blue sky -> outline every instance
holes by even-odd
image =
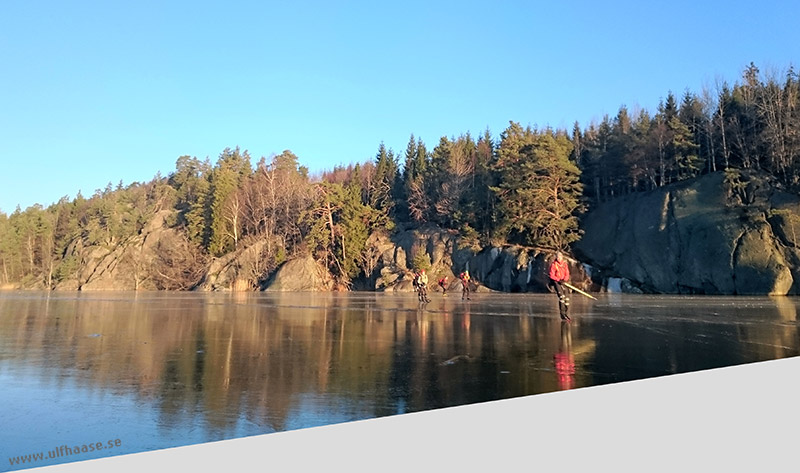
[[[0,7],[0,210],[6,213],[37,203],[47,206],[63,196],[90,195],[108,183],[149,181],[158,171],[167,176],[181,154],[216,160],[223,148],[239,146],[255,159],[290,149],[313,171],[373,158],[381,142],[402,153],[412,132],[432,148],[441,136],[478,135],[488,128],[496,138],[511,120],[527,125],[570,127],[576,119],[583,126],[607,114],[614,115],[622,104],[653,110],[670,89],[679,96],[687,89],[697,92],[720,78],[734,83],[751,60],[763,70],[797,66],[800,51],[796,23],[800,9],[794,2],[686,1],[653,2],[539,1],[514,2],[432,1],[377,2],[243,1],[2,1]]]

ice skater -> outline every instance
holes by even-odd
[[[569,281],[570,275],[568,266],[561,251],[557,251],[553,262],[550,267],[549,273],[550,283],[554,288],[559,298],[559,310],[561,319],[567,322],[571,320],[568,314],[569,308],[569,298],[567,290],[562,284]]]
[[[431,302],[427,296],[427,288],[428,278],[426,273],[424,269],[421,269],[417,274],[414,279],[414,284],[418,292],[418,298],[420,302]]]
[[[438,284],[441,288],[442,290],[443,296],[446,296],[447,288],[447,276],[445,275],[438,280]]]
[[[458,276],[461,281],[462,287],[462,300],[466,299],[470,300],[469,294],[470,292],[470,285],[469,287],[470,276],[468,271],[464,271]]]

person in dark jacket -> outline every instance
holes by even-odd
[[[559,310],[561,319],[567,321],[571,320],[568,314],[569,306],[569,297],[566,289],[562,283],[568,282],[570,277],[569,268],[562,253],[558,251],[553,262],[550,267],[549,273],[550,283],[554,288],[559,298]]]

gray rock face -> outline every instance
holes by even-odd
[[[321,267],[313,257],[308,256],[301,258],[291,260],[282,265],[273,276],[266,284],[265,291],[328,291],[333,289],[332,282],[330,276],[325,269]]]
[[[471,276],[490,288],[506,292],[523,292],[527,290],[529,279],[529,263],[536,257],[520,247],[509,246],[504,248],[494,247],[487,248],[475,255],[469,262]]]
[[[584,236],[575,246],[576,251],[586,262],[599,269],[608,277],[626,277],[647,292],[717,294],[768,294],[783,295],[797,292],[798,266],[799,261],[794,226],[800,231],[800,198],[782,191],[769,178],[752,173],[731,172],[726,180],[725,172],[718,172],[694,180],[640,194],[623,197],[600,205],[586,216],[583,223]]]
[[[256,289],[258,285],[258,280],[261,275],[258,269],[259,256],[266,245],[266,241],[257,241],[251,245],[213,260],[208,266],[201,281],[195,289],[203,291],[251,291]]]
[[[112,247],[98,246],[85,247],[81,239],[74,240],[65,251],[67,255],[77,259],[80,263],[80,267],[74,277],[63,280],[56,285],[55,290],[111,291],[145,289],[155,289],[152,280],[151,263],[156,253],[166,246],[173,246],[184,239],[180,232],[168,226],[167,221],[173,211],[163,209],[152,218],[139,234],[119,243]]]
[[[553,255],[528,248],[512,245],[507,245],[502,247],[489,247],[482,250],[469,260],[469,267],[471,276],[490,289],[505,292],[548,292],[549,278],[549,269]],[[580,288],[598,290],[595,286],[590,288],[591,282],[583,265],[576,261],[568,261],[570,270],[570,282]]]
[[[384,236],[374,242],[381,255],[375,270],[376,276],[375,289],[381,291],[409,292],[414,290],[411,283],[413,276],[413,259],[416,252],[423,251],[432,263],[429,271],[429,291],[440,292],[437,282],[439,278],[446,276],[448,281],[448,291],[461,291],[461,285],[457,275],[466,270],[470,272],[473,291],[542,292],[547,291],[549,265],[551,256],[532,249],[513,245],[475,249],[466,244],[455,231],[447,231],[434,226],[427,226],[422,228],[400,232],[390,237]],[[570,266],[573,283],[588,290],[590,281],[582,265],[575,261]]]
[[[373,288],[378,291],[409,292],[415,291],[412,284],[413,275],[414,257],[418,254],[425,253],[431,265],[427,271],[429,279],[429,290],[438,291],[436,281],[441,277],[446,276],[451,283],[455,279],[452,258],[453,251],[457,248],[458,233],[450,231],[446,231],[434,226],[427,226],[419,229],[407,230],[391,235],[376,235],[371,239],[370,244],[376,247],[380,256],[376,263]]]

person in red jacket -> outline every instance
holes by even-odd
[[[447,276],[445,275],[438,280],[438,284],[442,289],[443,296],[446,296],[447,286]]]
[[[568,265],[562,253],[558,251],[553,262],[550,267],[549,276],[551,283],[555,290],[559,298],[559,310],[561,319],[567,321],[571,320],[568,315],[569,303],[568,293],[562,283],[568,282],[570,275]]]

